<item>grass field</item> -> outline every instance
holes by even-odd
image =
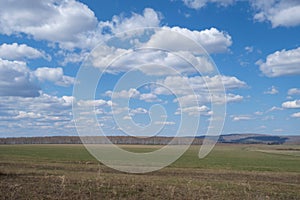
[[[300,146],[276,145],[231,145],[219,144],[214,149],[205,159],[198,159],[199,146],[193,146],[178,160],[167,168],[147,174],[126,174],[111,169],[99,163],[88,153],[82,145],[0,145],[0,199],[300,199]],[[144,152],[155,150],[158,146],[125,145],[121,148],[136,152]]]

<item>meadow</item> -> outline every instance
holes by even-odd
[[[168,167],[158,171],[145,174],[127,174],[106,167],[93,158],[82,145],[51,145],[0,145],[0,199],[300,199],[300,145],[262,145],[218,144],[206,158],[200,160],[197,156],[200,146],[193,146],[179,159]],[[120,146],[127,150],[137,152],[147,152],[159,148],[159,146],[124,145]]]

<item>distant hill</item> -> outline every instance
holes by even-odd
[[[287,136],[275,136],[269,135],[251,134],[230,134],[228,135],[221,135],[219,139],[219,142],[224,143],[229,143],[248,144],[282,144],[286,143],[289,139],[289,137]]]
[[[256,134],[230,134],[226,135],[221,135],[218,140],[218,143],[243,144],[267,144],[271,145],[280,144],[300,144],[300,136],[279,136]],[[0,138],[0,144],[81,144],[83,139],[86,143],[93,144],[103,144],[103,138],[99,137],[92,136],[90,137],[86,136],[81,138],[77,136],[53,136],[51,137],[26,137],[4,138]],[[180,138],[164,137],[139,138],[128,136],[109,136],[110,141],[115,144],[134,144],[163,145],[167,145],[173,138],[173,144],[186,144],[191,138]],[[201,145],[205,136],[199,136],[194,139],[193,144]]]

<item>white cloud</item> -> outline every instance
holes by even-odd
[[[106,46],[102,45],[93,51],[90,59],[93,66],[99,68],[103,70],[105,69],[107,73],[111,73],[114,74],[122,72],[126,72],[133,69],[142,71],[145,75],[154,75],[159,76],[176,74],[176,72],[182,74],[188,74],[197,73],[195,68],[204,73],[210,72],[214,70],[214,66],[208,57],[202,56],[196,56],[191,53],[187,51],[172,52],[168,52],[161,50],[148,50],[134,51],[131,49],[124,49]]]
[[[256,10],[257,11],[255,15],[254,14],[254,19],[260,21],[260,22],[267,21],[271,22],[273,28],[274,27],[283,26],[288,27],[300,25],[300,2],[297,0],[250,0],[250,1],[252,5]]]
[[[254,47],[252,46],[247,46],[246,45],[245,50],[247,53],[252,53],[254,49]]]
[[[76,134],[72,120],[72,116],[71,112],[72,106],[71,100],[73,97],[69,96],[65,96],[61,97],[53,96],[42,93],[37,97],[29,97],[25,98],[16,96],[2,97],[0,99],[0,113],[5,113],[0,116],[0,133],[9,135],[12,134],[15,136],[21,135],[25,133],[26,136],[33,135],[40,135],[43,128],[43,135],[56,134]]]
[[[28,67],[25,62],[21,61],[14,61],[4,60],[0,58],[0,72],[1,76],[0,81],[0,96],[12,96],[31,97],[35,97],[40,95],[40,88],[35,80],[37,79],[40,81],[51,81],[58,85],[64,86],[68,86],[74,83],[74,78],[64,75],[62,68],[48,68],[46,67],[42,68],[38,68],[34,71],[31,71]]]
[[[300,46],[299,48],[290,50],[286,50],[276,51],[275,53],[268,55],[265,62],[261,61],[261,60],[257,62],[263,74],[269,77],[276,77],[290,75],[299,75],[300,73]]]
[[[282,103],[282,107],[285,108],[289,109],[300,108],[300,100],[296,100],[292,101],[289,101]]]
[[[157,96],[156,94],[152,93],[140,93],[137,89],[133,88],[128,89],[130,90],[112,91],[106,91],[105,94],[106,96],[113,97],[119,99],[117,98],[122,98],[127,99],[134,98],[147,102],[156,102],[161,101]]]
[[[221,88],[221,84],[223,84],[226,90],[230,90],[234,89],[243,88],[247,86],[247,84],[243,81],[242,81],[237,78],[233,76],[215,75],[217,76],[209,77],[204,77],[205,82],[209,89],[218,90]]]
[[[293,113],[291,116],[291,117],[296,118],[300,118],[300,112],[296,112],[298,113]]]
[[[277,94],[279,93],[278,89],[274,86],[272,86],[272,87],[268,89],[268,90],[264,92],[264,94],[268,94],[272,95]]]
[[[203,50],[195,41],[204,47],[209,53],[218,53],[228,51],[228,47],[232,44],[231,37],[226,33],[213,28],[200,31],[192,31],[185,28],[164,26],[160,29],[155,29],[148,41],[142,42],[131,42],[134,48],[142,49],[144,50],[135,50],[103,45],[97,47],[92,53],[90,60],[93,66],[106,70],[107,73],[114,73],[112,74],[128,71],[132,69],[137,69],[148,75],[156,75],[160,76],[174,74],[175,72],[187,74],[197,73],[196,69],[204,73],[213,71],[215,67],[209,58],[203,54]],[[75,55],[75,60],[80,60],[76,57]],[[106,69],[107,65],[110,67]],[[174,69],[173,72],[170,68]]]
[[[155,121],[155,123],[153,124],[160,125],[175,125],[176,123],[172,121]]]
[[[165,89],[168,88],[176,94],[182,95],[189,94],[191,89],[192,89],[197,92],[209,92],[208,89],[212,91],[221,91],[223,87],[227,90],[231,90],[246,87],[247,85],[246,83],[242,81],[235,77],[229,76],[219,75],[217,75],[212,77],[206,76],[200,77],[202,76],[187,77],[173,76],[169,76],[167,77],[163,80],[158,82],[158,84],[163,86],[167,88],[161,88],[155,89],[155,92],[158,92],[158,94],[169,94],[169,91]],[[190,88],[185,88],[188,87]]]
[[[263,125],[259,127],[257,128],[259,129],[266,129],[267,127]]]
[[[89,54],[89,52],[81,51],[83,52],[77,53],[71,52],[71,53],[63,51],[59,51],[59,53],[57,53],[63,57],[63,61],[59,63],[64,66],[68,64],[69,63],[78,63],[82,62],[86,59]]]
[[[263,118],[261,119],[264,121],[274,120],[276,118],[272,115],[268,115],[270,116],[266,116]]]
[[[288,90],[288,95],[292,96],[293,95],[300,95],[300,89],[298,88],[292,88]]]
[[[74,84],[75,80],[73,77],[67,76],[64,75],[63,70],[62,68],[55,68],[41,67],[43,68],[38,68],[33,72],[34,76],[38,78],[39,81],[50,81],[60,86],[69,86],[73,84]]]
[[[221,104],[228,103],[239,102],[243,100],[243,96],[235,94],[230,93],[225,95],[218,93],[214,93],[213,98],[211,97],[209,93],[204,93],[200,95],[186,95],[178,97],[173,101],[175,102],[179,102],[180,104],[180,106],[187,107],[193,105],[195,105],[196,102],[194,101],[198,101],[198,104],[203,104],[212,103]]]
[[[186,6],[187,6],[194,9],[200,9],[204,7],[209,3],[217,3],[223,6],[227,6],[234,3],[236,1],[234,0],[182,0]]]
[[[159,100],[156,94],[150,93],[145,93],[140,95],[140,100],[142,100],[148,102],[152,102],[159,101]]]
[[[0,15],[1,33],[9,35],[13,34],[24,33],[34,37],[35,39],[42,40],[46,40],[52,42],[58,42],[63,46],[69,48],[73,48],[75,44],[80,42],[84,34],[89,34],[89,31],[93,31],[97,26],[97,20],[93,12],[84,4],[74,0],[63,0],[59,1],[47,0],[40,1],[26,0],[21,1],[17,0],[13,0],[11,1],[1,1],[0,6]]]
[[[125,18],[121,16],[113,16],[112,20],[111,21],[101,22],[100,21],[99,26],[103,29],[109,29],[110,32],[115,33],[120,33],[125,31],[148,27],[157,27],[160,25],[160,21],[162,17],[160,13],[157,12],[150,8],[145,8],[142,15],[137,14],[132,12],[132,16],[128,18]]]
[[[297,0],[247,0],[255,11],[253,19],[257,21],[262,22],[267,21],[272,23],[272,27],[276,27],[281,26],[290,27],[300,25],[300,2]],[[214,3],[218,5],[226,7],[227,6],[243,0],[182,0],[185,5],[190,8],[195,9],[200,9],[204,7],[210,3]]]
[[[273,107],[266,111],[268,112],[279,111],[284,109],[280,107],[273,106]]]
[[[204,106],[196,106],[188,107],[178,108],[176,112],[175,111],[175,115],[180,115],[182,111],[182,113],[187,113],[188,115],[197,116],[202,115],[206,116],[210,116],[212,114],[212,110],[211,112],[210,110],[207,106],[203,105]]]
[[[113,96],[115,98],[127,98],[125,99],[134,98],[138,98],[140,96],[140,92],[134,88],[130,88],[129,90],[115,91],[107,91],[106,90],[105,95],[111,97]]]
[[[108,106],[112,105],[110,103],[110,101],[107,101],[102,99],[98,99],[96,100],[80,100],[76,103],[80,106],[84,107],[87,106],[85,107],[91,106],[95,107],[104,106],[104,105]]]
[[[0,1],[0,20],[1,28],[0,33],[8,35],[16,35],[23,33],[28,35],[36,40],[45,40],[52,43],[58,43],[61,48],[71,50],[75,48],[86,49],[92,49],[97,44],[105,39],[107,35],[139,28],[150,27],[158,27],[162,16],[157,12],[150,8],[146,8],[142,15],[132,13],[131,17],[114,16],[111,21],[98,21],[93,11],[88,8],[85,4],[75,0],[63,0],[57,1],[49,0],[45,0],[37,2],[32,0],[24,0],[20,1],[16,0],[10,1]]]
[[[240,115],[236,116],[231,116],[233,122],[234,121],[238,121],[246,120],[250,120],[254,119],[250,116],[248,115]]]
[[[161,100],[159,99],[158,99],[157,95],[153,93],[140,93],[137,89],[133,88],[128,89],[130,90],[113,91],[109,91],[111,90],[105,92],[105,95],[111,97],[113,96],[115,98],[122,98],[127,99],[134,98],[138,99],[142,101],[149,102],[157,102]]]
[[[271,22],[272,27],[277,27],[281,26],[290,27],[300,25],[300,2],[297,0],[248,0],[255,12],[253,19],[262,22],[266,21]],[[195,9],[200,9],[204,7],[209,3],[214,3],[218,5],[225,6],[231,5],[242,0],[182,0],[187,7]]]
[[[132,115],[139,114],[144,114],[149,113],[147,112],[149,111],[144,108],[139,107],[139,108],[132,109],[130,110],[130,114],[134,114]]]
[[[108,38],[113,34],[136,29],[148,27],[159,27],[162,16],[160,13],[150,8],[145,8],[142,14],[132,13],[130,17],[126,17],[122,14],[118,16],[114,15],[110,21],[98,21],[94,13],[87,5],[75,0],[58,0],[60,1],[47,0],[36,2],[32,0],[23,0],[21,1],[14,0],[10,1],[0,1],[0,20],[1,28],[0,33],[8,35],[16,35],[25,34],[37,40],[46,40],[52,44],[59,44],[60,48],[71,50],[75,48],[91,50],[98,44]]]
[[[253,114],[258,115],[263,115],[263,112],[259,111],[257,111]]]
[[[45,55],[45,53],[33,48],[28,46],[25,44],[20,44],[14,43],[10,44],[2,43],[4,44],[0,45],[0,58],[8,60],[19,60],[28,59],[45,58],[49,60],[52,58],[48,55]]]
[[[224,95],[220,89],[221,83],[219,82],[223,82],[226,89],[231,90],[246,87],[246,83],[240,80],[235,77],[224,76],[218,75],[219,76],[207,77],[209,76],[201,77],[189,77],[169,76],[164,79],[159,81],[155,84],[151,85],[151,93],[141,93],[137,90],[133,88],[128,89],[130,90],[112,91],[107,91],[104,95],[111,97],[113,94],[115,98],[133,98],[148,102],[161,101],[157,95],[176,95],[176,97],[172,102],[179,103],[183,112],[186,112],[194,115],[204,110],[200,110],[207,107],[199,106],[195,107],[195,105],[202,105],[212,103],[210,102],[221,104],[226,103],[237,102],[242,101],[244,97],[240,95],[229,93]],[[207,110],[206,113],[204,112],[201,114],[209,115],[209,110]],[[208,91],[206,84],[210,87],[211,91]],[[190,93],[194,90],[195,94]]]
[[[57,1],[47,0],[39,2],[33,2],[29,0],[18,1],[14,0],[9,2],[0,2],[0,20],[1,28],[0,33],[11,35],[16,35],[23,33],[28,35],[36,40],[45,40],[51,43],[59,44],[60,48],[71,50],[75,48],[84,49],[77,54],[66,54],[66,57],[62,63],[65,65],[70,62],[81,62],[86,54],[85,51],[93,48],[100,42],[114,34],[130,30],[148,27],[160,27],[161,14],[150,8],[145,8],[142,14],[132,13],[130,17],[114,16],[111,21],[98,21],[93,12],[83,3],[73,0],[68,1],[66,0]],[[171,28],[166,26],[154,33],[147,45],[152,45],[157,42],[160,46],[170,46],[174,49],[174,45],[170,39],[168,32],[162,30],[170,30],[177,32],[193,39],[201,44],[208,52],[213,53],[226,52],[232,43],[230,35],[215,28],[198,31],[192,31],[188,29],[177,27]],[[113,57],[123,52],[122,49],[113,49],[117,52],[109,52],[99,57],[110,60],[107,56]],[[177,42],[175,46],[180,46],[191,52],[190,46],[184,47],[185,42],[176,38],[171,38]],[[165,55],[165,63],[174,64],[174,58],[170,55]],[[200,61],[200,57],[193,57],[189,55],[193,63],[196,60]],[[36,6],[25,6],[23,5],[31,5],[34,4]],[[36,18],[36,13],[40,14]],[[131,33],[126,33],[128,37]],[[166,36],[169,40],[164,40]],[[211,69],[211,66],[207,65],[206,66]],[[203,58],[200,63],[203,64]]]
[[[213,28],[203,30],[199,31],[195,30],[190,30],[186,28],[174,27],[168,27],[164,26],[154,34],[147,43],[146,46],[153,47],[158,47],[174,51],[190,51],[199,52],[199,47],[190,41],[191,40],[195,41],[204,47],[204,49],[210,53],[216,53],[227,52],[229,47],[232,43],[231,36],[227,33],[219,30],[213,27]],[[177,34],[169,34],[172,32],[179,33]]]
[[[41,118],[41,114],[32,112],[19,111],[19,114],[13,118],[18,119],[19,119],[28,118],[26,119],[30,118],[32,119]]]
[[[218,102],[224,103],[228,102],[227,103],[235,102],[239,102],[243,100],[244,98],[243,96],[235,94],[229,93],[230,94],[226,94],[226,102],[222,102],[222,101],[221,97],[220,100]]]
[[[222,88],[229,90],[237,89],[242,88],[247,86],[246,82],[241,81],[235,77],[224,76],[220,75],[215,76],[211,77],[206,76],[202,77],[198,76],[193,77],[189,77],[169,76],[162,80],[158,82],[158,87],[153,88],[153,93],[160,95],[171,95],[171,91],[177,98],[173,101],[179,103],[183,106],[188,106],[195,105],[196,101],[201,105],[213,102],[221,104],[225,103],[243,101],[243,96],[238,95],[230,93],[226,94],[222,94]]]
[[[0,81],[0,96],[11,96],[30,97],[34,97],[39,96],[39,92],[40,88],[36,85],[32,79],[30,70],[27,66],[25,62],[19,61],[14,61],[2,60],[0,57],[0,72],[1,76]]]
[[[127,115],[126,114],[123,118],[123,120],[132,120],[132,117]]]

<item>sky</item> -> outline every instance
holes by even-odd
[[[252,133],[282,135],[300,135],[300,1],[296,0],[169,0],[159,1],[139,0],[83,1],[67,0],[2,0],[0,4],[0,137],[48,136],[59,135],[77,135],[77,129],[83,130],[87,134],[99,134],[90,123],[94,123],[92,117],[96,116],[97,126],[107,135],[125,135],[153,134],[172,136],[179,130],[188,135],[205,135],[208,130],[217,131],[221,134],[240,133]],[[72,110],[72,106],[88,111],[93,108],[93,113],[87,114]],[[90,74],[79,75],[82,69],[91,68]],[[84,96],[89,92],[94,92],[92,96]]]

